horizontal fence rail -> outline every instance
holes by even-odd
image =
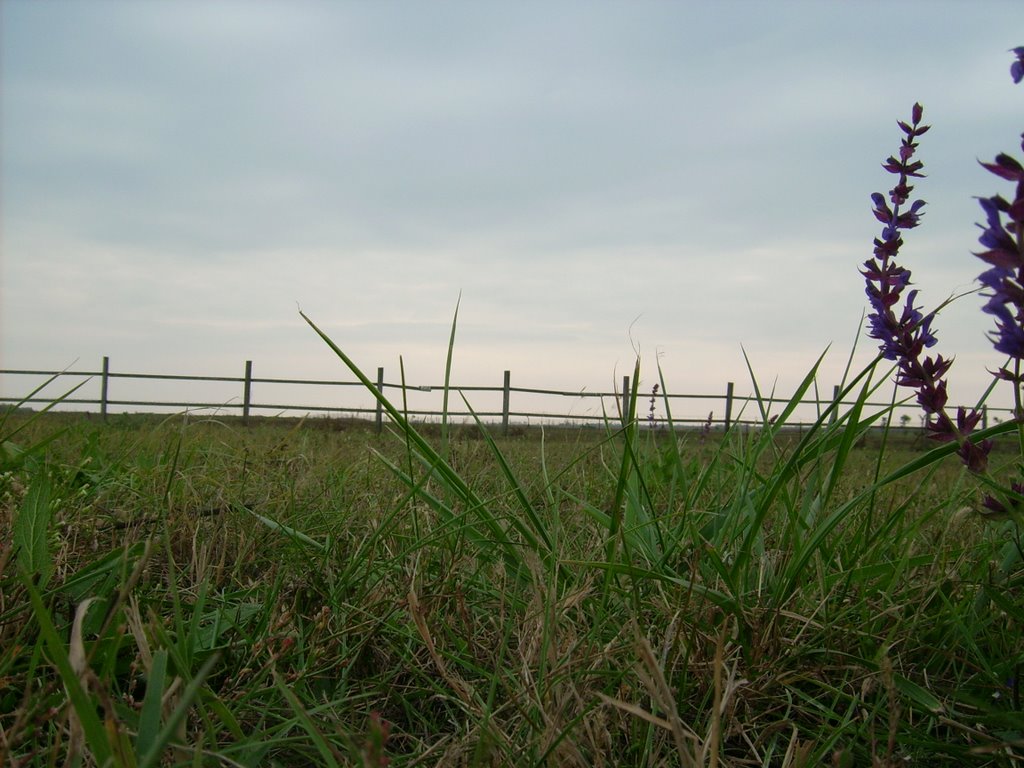
[[[208,409],[239,411],[244,423],[256,411],[327,413],[365,418],[372,416],[378,431],[383,427],[384,410],[378,400],[371,408],[352,405],[298,405],[290,403],[255,402],[253,394],[254,384],[366,389],[360,381],[254,377],[252,361],[245,361],[244,375],[239,377],[115,372],[110,367],[110,358],[104,356],[101,371],[53,371],[0,369],[0,376],[23,377],[44,377],[48,380],[79,379],[79,383],[62,396],[44,396],[40,385],[23,397],[0,397],[0,403],[20,407],[69,405],[80,406],[98,406],[101,417],[106,418],[110,408],[167,408],[191,410]],[[629,376],[623,376],[621,390],[614,392],[571,391],[511,385],[511,371],[505,370],[502,386],[448,386],[451,393],[501,393],[502,410],[464,410],[408,409],[405,414],[413,419],[460,418],[500,419],[502,431],[507,434],[511,423],[523,420],[562,420],[567,423],[596,423],[611,420],[624,421],[628,413],[652,428],[674,425],[731,428],[734,424],[759,425],[764,421],[760,409],[791,402],[788,398],[774,397],[736,396],[733,382],[727,382],[723,392],[716,394],[639,393]],[[164,400],[118,399],[110,395],[111,381],[120,380],[225,383],[241,386],[241,399],[216,402],[191,401],[182,399]],[[512,395],[529,395],[597,401],[601,414],[591,414],[512,410]],[[444,391],[444,385],[414,385],[385,382],[384,367],[378,367],[375,385],[378,391],[396,390],[401,392],[402,401],[392,401],[398,408],[407,394]],[[671,412],[673,401],[703,401],[713,404],[706,418],[673,418],[657,415],[662,409]],[[903,413],[892,426],[909,426],[921,410],[915,403],[868,402],[866,408]],[[799,405],[813,408],[818,415],[839,398],[840,387],[835,385],[832,400],[802,399]],[[76,396],[81,387],[92,379],[99,379],[99,398]],[[1012,410],[984,406],[983,427],[988,425],[989,412],[1012,414]],[[743,419],[733,414],[743,414],[749,406],[758,415],[757,419]],[[714,419],[715,412],[724,414],[721,419]],[[834,420],[838,411],[834,408],[830,416]],[[791,426],[804,426],[802,422],[791,422]],[[651,407],[645,412],[642,406],[649,403]]]

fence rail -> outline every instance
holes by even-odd
[[[55,371],[0,369],[0,376],[25,376],[53,378],[78,378],[83,380],[65,396],[45,397],[38,386],[26,397],[0,397],[0,403],[11,405],[71,405],[98,406],[101,417],[106,418],[111,407],[239,410],[246,424],[254,410],[281,412],[292,411],[331,413],[361,417],[373,416],[377,431],[382,430],[384,413],[379,400],[370,408],[351,405],[300,405],[285,403],[255,402],[252,386],[261,384],[364,388],[360,381],[271,378],[253,376],[252,360],[245,361],[243,377],[115,372],[110,369],[110,357],[104,357],[99,371]],[[502,386],[449,386],[452,392],[485,392],[502,393],[501,411],[449,410],[447,416],[454,418],[500,419],[503,433],[507,433],[512,421],[526,419],[562,420],[569,422],[599,422],[612,418],[620,420],[630,413],[654,426],[668,425],[670,418],[638,412],[637,382],[631,382],[629,376],[623,376],[621,390],[614,392],[569,391],[532,387],[512,387],[510,370],[505,370]],[[181,400],[161,400],[115,399],[110,396],[111,381],[118,379],[185,382],[214,382],[241,385],[241,401],[204,402]],[[762,424],[756,398],[752,396],[736,396],[733,382],[728,382],[723,392],[716,394],[682,394],[658,392],[651,400],[656,405],[665,404],[670,412],[672,401],[699,400],[722,404],[722,410],[713,407],[707,418],[672,418],[671,422],[678,425],[720,425],[727,429],[736,424]],[[601,415],[511,410],[513,394],[524,394],[600,401]],[[378,367],[375,385],[378,391],[431,392],[443,390],[443,385],[414,385],[385,382],[384,367]],[[901,420],[920,412],[916,404],[894,405],[888,402],[868,402],[866,408],[903,410]],[[86,398],[73,396],[83,384],[97,377],[100,383],[99,398]],[[830,400],[805,399],[799,405],[816,408],[816,414],[839,398],[841,388],[836,384]],[[414,418],[443,417],[445,412],[439,410],[409,409],[407,414]],[[733,414],[752,404],[759,415],[756,420],[735,418]],[[1011,414],[1012,410],[984,406],[983,425],[988,426],[989,411]],[[789,402],[790,398],[764,397],[760,402],[767,406]],[[723,419],[713,420],[714,412],[724,413]],[[612,404],[611,411],[605,411],[609,399]]]

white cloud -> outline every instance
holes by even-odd
[[[977,195],[1000,188],[974,161],[1018,144],[1020,92],[1009,83],[1005,33],[1024,12],[1016,2],[978,4],[918,2],[824,6],[818,3],[480,6],[476,4],[89,3],[4,4],[1,222],[3,365],[52,367],[112,353],[128,367],[210,371],[254,357],[259,367],[319,375],[335,362],[297,315],[296,303],[373,367],[404,355],[414,370],[438,377],[457,296],[462,292],[457,367],[465,376],[492,380],[510,366],[521,384],[604,387],[632,368],[633,343],[649,362],[659,357],[677,387],[704,389],[747,378],[739,344],[751,351],[764,375],[791,387],[829,342],[837,346],[823,369],[835,380],[865,301],[858,273],[876,230],[867,195],[892,183],[879,165],[901,138],[895,124],[920,99],[934,128],[921,142],[929,177],[918,185],[929,206],[924,225],[907,236],[906,259],[929,305],[972,283]],[[953,373],[976,387],[984,372],[968,375],[988,321],[966,300],[941,316],[940,339],[959,357]]]

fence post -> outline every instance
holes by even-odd
[[[381,434],[383,427],[383,406],[379,398],[376,404],[375,429],[377,434]],[[378,367],[377,372],[377,380],[376,387],[379,393],[383,393],[384,385],[384,367]]]
[[[245,364],[244,388],[243,393],[243,424],[247,426],[249,422],[249,418],[251,401],[252,362],[248,359]]]
[[[726,432],[730,429],[732,422],[732,415],[734,391],[734,382],[727,382],[727,386],[725,398],[725,416],[724,423]]]
[[[837,418],[838,411],[839,409],[838,402],[840,395],[840,385],[834,385],[833,392],[832,402],[836,407],[832,411],[830,418],[830,424],[834,424]]]
[[[509,430],[510,393],[510,370],[504,370],[503,387],[502,423],[502,434],[507,437]]]
[[[104,355],[103,359],[101,385],[101,399],[100,403],[101,411],[101,418],[106,422],[107,416],[108,386],[109,376],[109,357]]]
[[[987,404],[982,404],[982,429],[986,429],[988,426],[988,413]]]

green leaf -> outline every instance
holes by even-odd
[[[118,587],[118,577],[127,568],[129,563],[141,556],[145,548],[145,542],[136,542],[128,547],[114,550],[81,568],[71,576],[67,577],[57,590],[73,601],[78,602],[89,596],[107,598],[114,594]]]
[[[916,704],[926,709],[934,714],[942,714],[946,711],[944,705],[932,694],[919,685],[900,675],[896,674],[893,679],[895,687],[904,695]]]
[[[39,586],[45,586],[53,570],[52,558],[49,549],[48,531],[52,515],[52,498],[50,481],[44,472],[38,471],[34,477],[13,524],[13,542],[18,554],[18,563],[22,572],[30,577],[39,576]]]

